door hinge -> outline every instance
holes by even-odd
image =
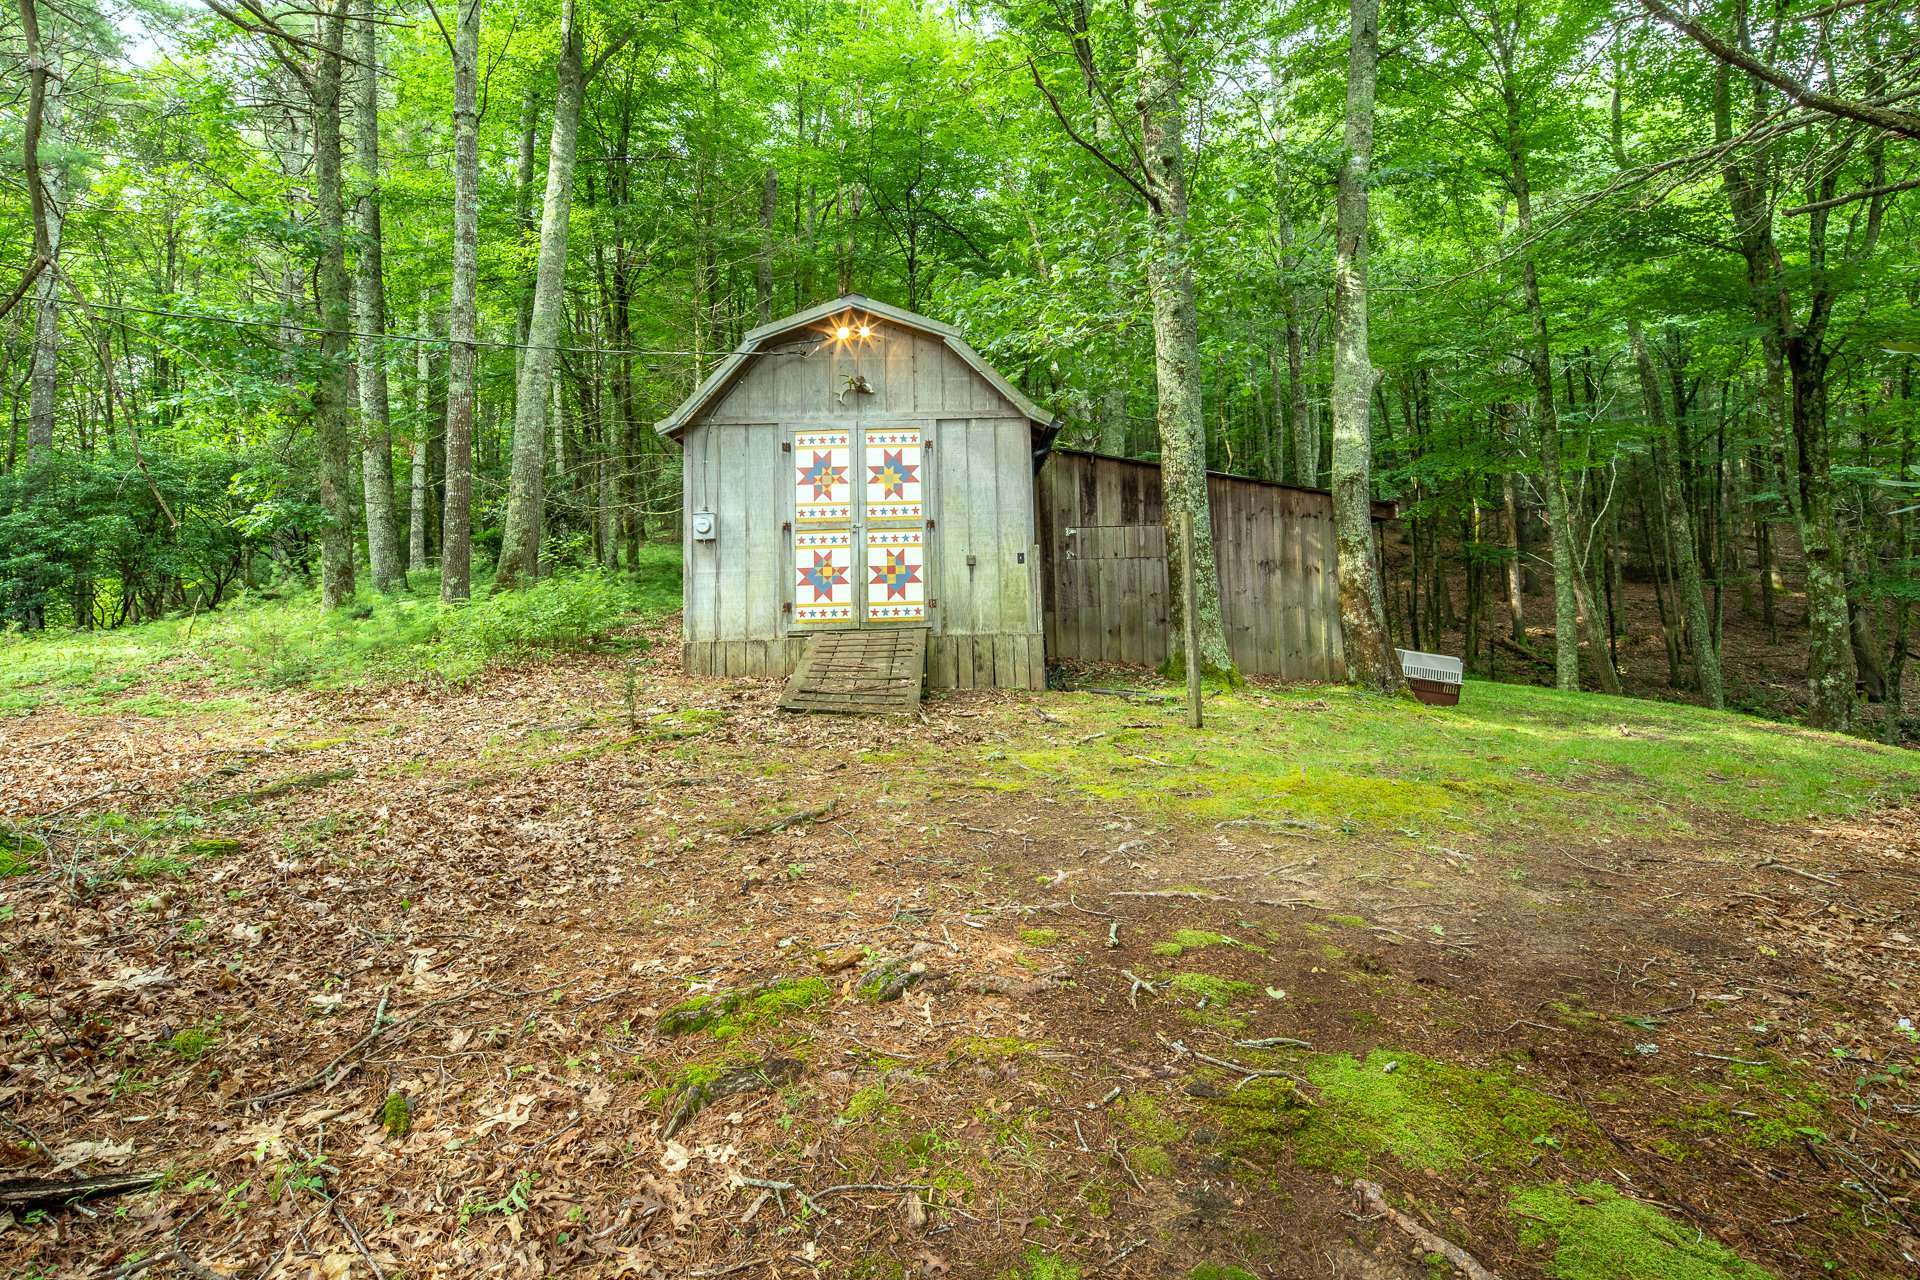
[[[783,522],[782,528],[782,532],[786,534],[791,534],[792,530],[792,526],[791,522]]]
[[[781,612],[786,615],[792,615],[793,606],[791,602],[783,602],[781,608]]]
[[[934,519],[930,518],[926,520],[925,525],[926,529],[930,531],[936,528],[936,522]]]
[[[781,451],[787,453],[791,453],[792,449],[792,441],[781,441]]]

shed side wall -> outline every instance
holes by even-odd
[[[1053,658],[1159,666],[1170,654],[1165,541],[1159,467],[1149,463],[1056,451],[1041,470],[1037,490],[1046,651]],[[1209,477],[1209,494],[1228,645],[1237,665],[1246,673],[1315,681],[1343,678],[1330,498],[1326,494],[1215,475]]]

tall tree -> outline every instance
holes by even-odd
[[[1204,669],[1231,677],[1237,675],[1226,640],[1209,505],[1200,354],[1183,139],[1181,36],[1178,25],[1163,12],[1164,0],[1132,0],[1138,35],[1136,60],[1142,177],[1149,221],[1148,284],[1152,307],[1163,507],[1168,548],[1170,635],[1183,664],[1199,661]],[[1193,573],[1191,597],[1197,616],[1195,628],[1184,624],[1183,577]],[[1184,636],[1195,635],[1200,654],[1184,653]],[[1182,535],[1182,517],[1190,517],[1191,546]]]
[[[1630,345],[1639,376],[1643,398],[1654,434],[1653,455],[1674,563],[1676,583],[1684,610],[1698,688],[1714,708],[1724,708],[1725,702],[1714,630],[1710,621],[1690,513],[1676,455],[1675,443],[1670,437],[1665,404],[1638,318],[1629,318]]]
[[[62,80],[50,56],[42,46],[35,0],[20,0],[20,11],[27,38],[29,66],[29,99],[24,150],[32,216],[35,260],[34,330],[31,349],[27,453],[29,463],[45,461],[52,447],[59,377],[60,343],[60,292],[59,263],[65,218],[65,159],[61,157],[46,165],[40,160],[43,142],[58,156],[62,151]]]
[[[506,516],[494,590],[512,590],[523,577],[537,577],[543,524],[546,420],[565,309],[566,264],[580,116],[587,82],[628,37],[618,35],[589,65],[584,64],[583,38],[574,0],[563,0],[561,48],[556,67],[557,86],[532,311],[518,378]]]
[[[477,312],[479,192],[477,88],[481,0],[460,0],[455,34],[450,44],[453,65],[454,205],[449,317],[448,404],[444,439],[445,477],[442,502],[441,599],[448,602],[467,600],[471,594],[473,445],[476,402]]]
[[[361,236],[356,257],[356,297],[358,309],[358,386],[360,402],[363,497],[370,575],[377,591],[391,592],[406,586],[395,513],[386,339],[387,310],[384,277],[379,148],[379,26],[372,0],[356,0],[354,13],[356,74],[355,149],[361,187],[359,206]]]
[[[1332,400],[1332,503],[1338,549],[1339,595],[1344,657],[1349,682],[1393,694],[1404,686],[1398,660],[1388,632],[1382,583],[1372,523],[1371,447],[1371,405],[1375,374],[1370,355],[1368,298],[1369,193],[1378,66],[1378,0],[1351,0],[1344,160],[1338,173],[1336,262],[1334,276],[1335,342]]]

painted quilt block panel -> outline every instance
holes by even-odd
[[[865,512],[868,523],[921,523],[924,518],[924,466],[922,432],[918,427],[868,427],[864,433]]]
[[[794,441],[796,484],[795,524],[848,524],[852,517],[851,434],[847,429],[796,433]]]
[[[793,618],[797,626],[847,624],[854,622],[854,592],[852,566],[852,535],[847,529],[799,530],[794,535],[796,582],[794,590]]]
[[[920,623],[926,620],[926,548],[924,530],[915,529],[870,529],[867,534],[865,574],[867,578],[865,614],[868,621],[875,623]]]

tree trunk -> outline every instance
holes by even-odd
[[[347,355],[351,315],[344,239],[345,221],[341,122],[345,30],[349,0],[334,0],[321,11],[319,50],[313,78],[315,196],[321,252],[317,275],[320,318],[320,365],[312,401],[319,460],[319,497],[326,518],[321,534],[322,606],[331,610],[351,598],[356,585],[350,475],[351,442]]]
[[[387,312],[384,289],[378,138],[378,106],[379,94],[377,28],[372,0],[355,0],[357,21],[355,52],[358,63],[355,147],[365,189],[359,201],[363,242],[356,259],[359,340],[358,375],[362,437],[361,451],[364,507],[370,570],[375,589],[386,594],[405,587],[405,570],[401,563],[395,514],[387,356],[384,337]]]
[[[515,174],[514,199],[514,236],[517,254],[536,230],[532,217],[532,183],[535,171],[539,105],[537,84],[529,83],[524,95]],[[534,301],[534,287],[521,275],[519,279],[514,359],[515,389],[517,396],[519,378],[523,369]]]
[[[1153,317],[1164,523],[1168,550],[1170,635],[1175,638],[1174,663],[1182,669],[1191,658],[1181,640],[1191,629],[1198,636],[1201,667],[1234,681],[1238,678],[1226,641],[1210,517],[1194,280],[1187,223],[1187,198],[1181,140],[1180,69],[1168,53],[1158,0],[1132,0],[1139,33],[1137,62],[1144,177],[1149,206],[1148,281]],[[1181,579],[1185,563],[1193,566],[1197,627],[1187,628],[1181,604],[1186,591]],[[1192,515],[1193,546],[1182,547],[1181,515]]]
[[[1692,527],[1680,475],[1675,442],[1671,440],[1665,407],[1638,319],[1628,319],[1630,343],[1655,436],[1653,455],[1661,489],[1673,559],[1675,584],[1685,616],[1698,689],[1715,709],[1724,709],[1725,701],[1719,659],[1714,646],[1714,633],[1708,613]]]
[[[477,323],[478,149],[477,87],[481,0],[460,0],[453,57],[454,237],[450,292],[448,400],[444,442],[445,470],[443,504],[441,599],[448,602],[466,601],[471,593],[471,525],[472,457],[476,401],[475,375]]]
[[[1404,681],[1388,632],[1371,516],[1371,453],[1370,408],[1375,377],[1370,358],[1367,295],[1369,197],[1368,193],[1378,61],[1378,0],[1351,0],[1350,52],[1345,125],[1346,155],[1338,176],[1336,261],[1334,284],[1335,338],[1332,408],[1332,506],[1337,539],[1340,611],[1346,672],[1349,683],[1389,694],[1401,691]]]
[[[44,167],[39,163],[40,142],[45,139],[56,154],[64,153],[62,138],[62,84],[50,56],[40,50],[35,21],[32,52],[46,64],[31,71],[31,89],[40,112],[29,122],[34,126],[28,158],[30,166],[28,181],[37,185],[34,196],[36,254],[43,268],[35,282],[35,321],[30,363],[29,410],[26,438],[28,464],[45,462],[52,448],[59,377],[60,326],[59,321],[60,284],[57,269],[64,227],[65,160]],[[22,18],[33,21],[32,0],[22,0]]]
[[[417,332],[420,339],[415,345],[415,420],[410,451],[410,481],[408,567],[411,572],[424,572],[428,566],[428,545],[427,540],[429,485],[428,478],[428,442],[430,415],[430,396],[431,360],[426,340],[430,322],[424,290],[419,305]]]
[[[556,68],[558,86],[552,124],[533,306],[516,397],[508,501],[494,591],[510,590],[519,585],[522,576],[537,577],[543,518],[545,418],[564,312],[565,271],[578,129],[585,85],[581,38],[573,0],[563,5],[561,50]]]
[[[757,324],[764,325],[770,323],[772,316],[774,251],[774,218],[778,195],[778,170],[769,164],[764,171],[759,214],[761,239],[756,264],[756,308]]]
[[[1554,570],[1556,687],[1568,691],[1579,690],[1580,570],[1571,508],[1564,478],[1561,440],[1554,394],[1549,337],[1531,247],[1520,252],[1523,290],[1531,330],[1530,353],[1535,391],[1535,427],[1540,448]],[[1509,95],[1508,148],[1519,230],[1523,241],[1530,239],[1532,227],[1530,191],[1517,102]],[[1588,608],[1585,614],[1593,665],[1600,688],[1609,693],[1620,692],[1598,611]]]

